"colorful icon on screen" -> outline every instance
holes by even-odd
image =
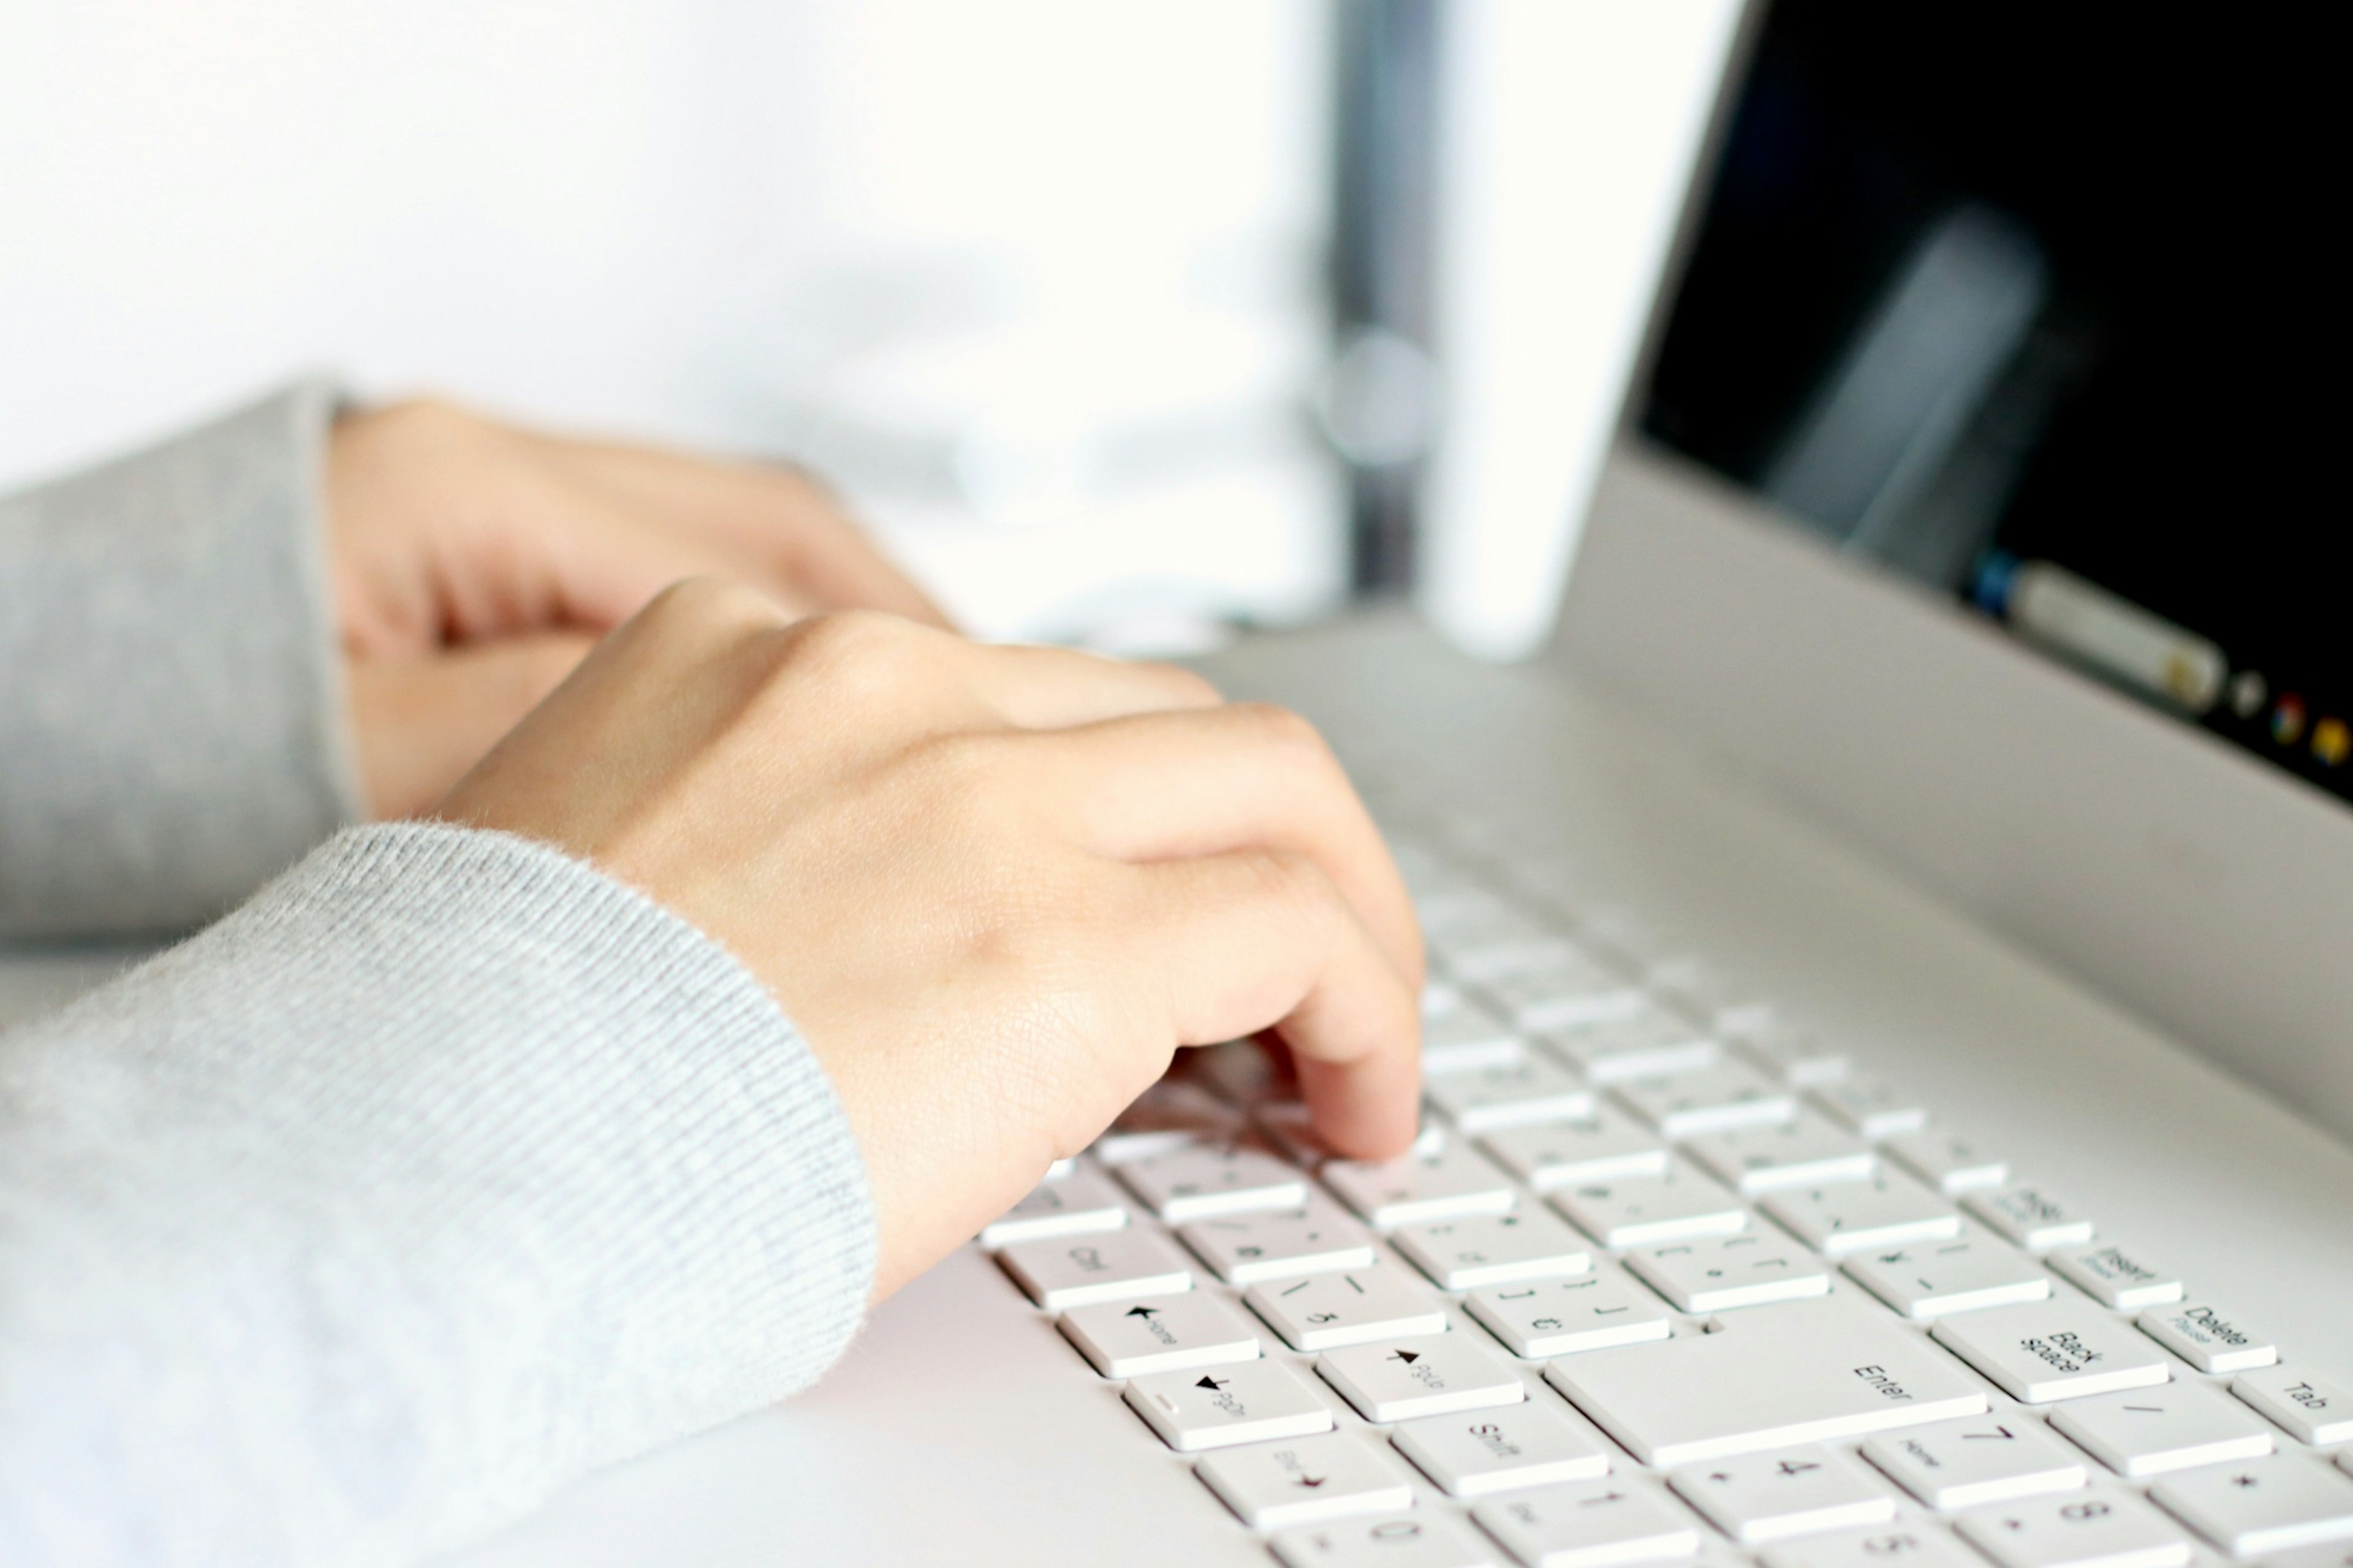
[[[2253,719],[2262,707],[2268,694],[2268,689],[2264,678],[2258,670],[2247,669],[2240,672],[2232,679],[2228,689],[2229,699],[2232,711],[2242,720]]]
[[[2301,699],[2293,694],[2283,694],[2271,715],[2270,731],[2275,742],[2284,745],[2293,745],[2303,736],[2306,723],[2306,710]]]
[[[2312,748],[2315,754],[2324,764],[2334,767],[2343,764],[2353,751],[2353,732],[2343,721],[2331,716],[2323,720],[2315,727]]]

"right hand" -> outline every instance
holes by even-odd
[[[1337,1152],[1366,1158],[1401,1153],[1416,1129],[1421,946],[1409,900],[1378,835],[1332,756],[1307,723],[1279,709],[1227,703],[1192,674],[1058,650],[986,647],[885,615],[842,614],[796,622],[754,592],[699,581],[672,588],[611,637],[448,795],[440,816],[543,839],[642,889],[729,949],[791,1016],[839,1091],[868,1168],[881,1226],[878,1299],[939,1259],[1024,1194],[1051,1160],[1081,1150],[1167,1067],[1175,1050],[1274,1028],[1291,1050],[1319,1133]]]

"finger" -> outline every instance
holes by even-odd
[[[564,617],[572,624],[601,634],[631,617],[666,588],[687,578],[710,576],[745,582],[760,590],[786,614],[798,617],[821,607],[779,574],[747,574],[742,563],[702,542],[584,492],[582,501],[567,506],[544,538]]]
[[[575,634],[547,634],[505,639],[428,655],[354,661],[347,681],[357,769],[370,815],[381,820],[417,815],[438,802],[491,747],[564,679],[593,646],[592,638]]]
[[[1419,1102],[1419,1006],[1415,990],[1392,964],[1348,900],[1312,858],[1281,851],[1252,850],[1139,868],[1140,905],[1125,921],[1143,962],[1155,963],[1163,978],[1169,1017],[1182,1043],[1208,1043],[1273,1027],[1292,1052],[1319,1137],[1335,1152],[1356,1158],[1385,1158],[1402,1152],[1416,1135]]]
[[[1066,729],[1138,714],[1214,708],[1223,700],[1214,687],[1201,678],[1175,666],[1123,660],[1074,650],[1039,647],[964,644],[974,695],[1015,727],[1038,730]]]
[[[1187,711],[1123,718],[1039,739],[1048,807],[1084,847],[1111,858],[1149,860],[1215,855],[1254,847],[1304,853],[1317,863],[1375,932],[1391,963],[1417,987],[1424,976],[1423,948],[1410,898],[1382,838],[1335,757],[1311,726],[1288,711],[1256,704],[1236,704]]]
[[[743,566],[775,572],[815,606],[823,609],[877,608],[944,629],[952,625],[943,612],[865,533],[845,518],[838,500],[805,472],[786,467],[715,459],[623,444],[539,436],[531,437],[547,458],[633,508],[695,533],[740,558]]]

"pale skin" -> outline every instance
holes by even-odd
[[[384,759],[368,785],[388,809],[433,782],[417,752],[442,766],[506,733],[434,808],[444,818],[542,838],[640,889],[726,947],[781,1003],[833,1081],[867,1164],[881,1227],[877,1300],[913,1279],[1023,1195],[1052,1159],[1081,1150],[1183,1049],[1268,1030],[1289,1048],[1321,1137],[1341,1154],[1377,1158],[1402,1152],[1416,1130],[1421,946],[1408,898],[1373,825],[1313,728],[1280,709],[1229,703],[1188,672],[1050,649],[985,647],[965,640],[808,487],[819,522],[728,466],[505,434],[522,445],[469,447],[438,490],[412,471],[448,454],[438,443],[330,476],[360,751]],[[566,531],[573,486],[643,521]],[[488,506],[479,496],[546,493],[504,465],[551,461],[559,501]],[[406,661],[398,679],[366,665]]]

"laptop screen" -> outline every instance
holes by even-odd
[[[2003,0],[1781,0],[1766,15],[1662,342],[1641,416],[1648,435],[1772,499],[1797,527],[1961,600],[2040,649],[2353,800],[2353,533],[2336,467],[2344,309],[2334,230],[2336,51],[2317,13],[2201,22],[2126,5],[2053,6]]]

